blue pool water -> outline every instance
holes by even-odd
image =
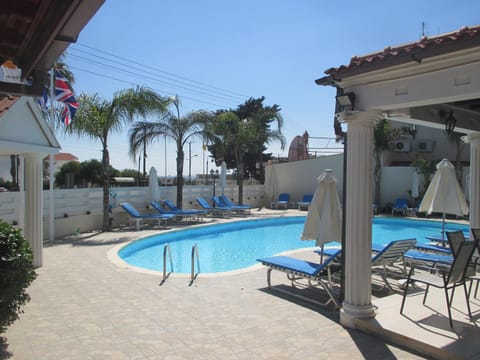
[[[300,240],[305,217],[283,217],[285,218],[260,219],[207,226],[170,232],[147,237],[123,247],[118,253],[125,262],[138,267],[159,271],[163,271],[163,252],[164,246],[167,242],[171,249],[174,265],[173,269],[175,273],[191,273],[191,253],[193,244],[197,244],[199,252],[200,273],[214,273],[242,269],[255,264],[257,258],[270,256],[285,251],[316,246],[314,241],[304,241]],[[374,243],[385,244],[393,240],[409,238],[416,238],[418,243],[429,242],[424,236],[441,235],[441,223],[429,221],[383,218],[374,218],[372,230]],[[446,229],[468,231],[468,226],[451,223],[447,223]],[[170,265],[167,257],[167,270]]]

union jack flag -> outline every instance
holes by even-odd
[[[79,105],[75,98],[73,93],[68,84],[67,80],[60,72],[56,71],[55,74],[55,99],[60,102],[64,102],[64,109],[62,112],[62,120],[66,126],[72,122]]]
[[[69,98],[73,97],[73,93],[68,84],[67,80],[60,72],[56,71],[55,74],[55,99],[60,102],[64,102],[68,101]]]
[[[62,122],[67,126],[70,124],[73,119],[78,108],[78,102],[74,101],[76,102],[68,102],[64,103],[64,108],[62,112]]]

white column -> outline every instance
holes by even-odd
[[[480,228],[480,157],[480,133],[473,133],[468,135],[467,136],[467,141],[470,145],[470,202],[469,207],[470,211],[469,214],[470,228]]]
[[[42,160],[45,154],[25,154],[25,221],[24,236],[29,242],[33,252],[33,260],[35,268],[43,265],[43,179],[43,173]]]
[[[19,187],[19,196],[17,212],[18,224],[19,228],[24,229],[25,225],[25,160],[23,156],[20,156],[20,167],[18,175]]]
[[[55,239],[55,224],[54,203],[54,176],[55,172],[54,168],[55,166],[54,161],[54,154],[50,154],[49,157],[49,228],[48,226],[49,232],[49,240],[53,242]]]
[[[342,120],[347,123],[347,149],[346,192],[346,201],[344,213],[346,217],[345,250],[345,277],[344,300],[340,314],[341,324],[351,328],[355,328],[355,319],[370,318],[375,316],[374,308],[371,302],[371,267],[372,225],[373,175],[373,124],[377,117],[377,113],[363,112],[351,112],[342,115]]]

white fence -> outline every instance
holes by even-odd
[[[53,191],[54,201],[55,237],[60,237],[78,232],[83,232],[101,228],[103,219],[103,192],[101,188],[90,188],[86,189],[59,189]],[[116,206],[112,212],[114,225],[125,223],[129,220],[118,205],[122,202],[129,202],[141,212],[145,211],[150,200],[148,187],[115,187],[111,189],[116,195]],[[22,226],[24,222],[24,194],[20,192],[0,192],[0,219],[12,224],[18,224]],[[184,186],[183,199],[183,205],[185,209],[198,207],[194,197],[203,197],[209,200],[213,194],[213,185],[198,185],[194,186]],[[244,185],[243,203],[256,206],[264,205],[264,185]],[[50,191],[46,189],[43,193],[43,209],[44,239],[48,239],[49,233],[50,205]],[[161,187],[161,198],[176,201],[176,187],[172,186]],[[234,200],[238,199],[238,186],[226,186],[225,195]],[[221,193],[221,188],[216,185],[216,194]]]

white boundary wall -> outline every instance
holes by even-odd
[[[309,160],[270,165],[266,166],[266,185],[244,185],[244,203],[255,207],[264,206],[269,207],[271,202],[281,193],[290,193],[290,207],[295,207],[297,202],[301,200],[304,194],[313,194],[317,185],[317,177],[327,169],[332,169],[334,176],[338,179],[337,188],[341,200],[343,181],[343,153]],[[61,189],[54,191],[55,201],[55,234],[57,238],[73,234],[78,231],[83,232],[100,229],[102,225],[102,201],[103,193],[101,188],[92,188],[88,189]],[[381,207],[393,202],[401,197],[413,200],[409,195],[414,167],[384,167],[382,172],[381,197]],[[16,223],[23,226],[24,194],[17,192],[0,192],[0,218],[9,223]],[[117,194],[117,206],[122,202],[129,202],[141,212],[148,212],[147,206],[149,202],[148,187],[115,187],[111,190]],[[183,203],[184,208],[199,208],[194,198],[199,196],[210,200],[213,193],[213,185],[204,185],[184,186]],[[49,191],[43,191],[44,218],[44,239],[48,239],[49,229]],[[118,206],[112,211],[113,225],[125,224],[129,221],[123,210]],[[176,186],[171,186],[161,187],[161,198],[176,201]],[[237,202],[238,196],[238,187],[234,185],[228,185],[225,190],[225,195]],[[275,167],[276,193],[272,194],[269,178],[273,167]],[[467,166],[463,172],[462,187],[466,188],[466,180],[469,170]],[[217,196],[221,191],[217,179],[216,192]],[[420,178],[420,184],[422,184],[424,179]]]
[[[54,190],[55,232],[56,238],[81,232],[85,232],[101,228],[103,220],[103,188],[86,188],[84,189],[62,189]],[[129,202],[141,212],[145,213],[151,211],[147,209],[150,200],[148,187],[113,187],[112,192],[116,193],[116,207],[112,210],[113,226],[128,223],[128,217],[118,204],[124,202]],[[20,192],[0,192],[0,218],[10,224],[14,223],[23,225],[24,194]],[[213,185],[197,185],[193,186],[184,186],[183,206],[186,209],[199,207],[194,197],[203,197],[209,200],[213,194]],[[244,185],[244,196],[243,203],[256,207],[264,203],[264,185]],[[46,189],[43,193],[44,219],[44,240],[49,238],[49,210],[50,192]],[[176,186],[161,187],[160,199],[169,199],[176,203]],[[236,201],[238,197],[238,186],[226,186],[225,195]],[[217,178],[216,193],[218,196],[221,192]]]

